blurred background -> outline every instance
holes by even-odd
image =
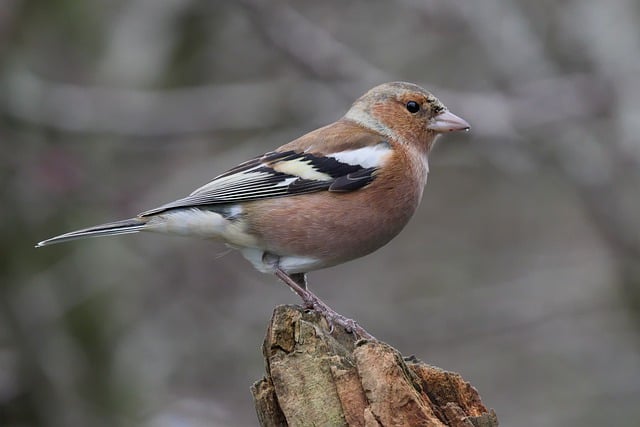
[[[0,232],[0,426],[256,426],[249,386],[264,373],[260,345],[274,306],[299,301],[273,277],[255,272],[241,256],[216,243],[150,234],[90,240],[34,250],[35,242],[74,229],[123,218],[183,196],[228,168],[340,117],[353,100],[373,85],[403,79],[423,85],[472,125],[472,132],[444,137],[431,155],[431,172],[422,206],[400,237],[371,256],[310,275],[311,287],[330,305],[404,353],[460,373],[478,388],[486,405],[496,410],[502,425],[569,426],[634,425],[640,418],[640,6],[635,0],[510,1],[506,0],[303,1],[89,0],[0,0]]]

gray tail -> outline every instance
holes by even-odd
[[[104,224],[63,234],[40,242],[35,246],[36,248],[48,245],[60,243],[82,238],[106,236],[126,234],[139,232],[144,229],[147,219],[137,218],[128,219]]]

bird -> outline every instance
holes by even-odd
[[[404,228],[420,204],[429,171],[429,154],[439,136],[449,132],[470,130],[469,123],[453,113],[435,96],[420,86],[405,82],[388,82],[372,88],[355,101],[343,117],[333,123],[312,131],[274,150],[244,162],[219,175],[187,196],[143,212],[132,218],[73,231],[38,242],[36,248],[88,237],[109,236],[141,232],[155,232],[198,237],[220,241],[237,250],[260,272],[273,274],[300,296],[306,308],[317,311],[326,318],[332,329],[335,323],[364,338],[374,338],[354,321],[334,311],[307,287],[307,272],[334,266],[365,256],[385,245]]]

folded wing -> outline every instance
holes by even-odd
[[[309,152],[299,152],[294,150],[270,152],[262,156],[243,163],[216,178],[209,183],[199,188],[186,197],[145,212],[139,215],[141,217],[153,215],[174,209],[233,203],[278,197],[284,197],[319,191],[348,192],[357,190],[370,184],[375,178],[376,172],[390,154],[391,149],[386,142],[381,141],[375,145],[369,145],[338,153],[316,154]]]

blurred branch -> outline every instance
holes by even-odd
[[[177,135],[191,132],[201,133],[225,130],[250,130],[280,125],[284,117],[296,117],[302,121],[310,118],[335,116],[337,109],[345,110],[344,102],[334,94],[327,94],[326,85],[308,81],[293,85],[287,80],[221,85],[212,85],[162,91],[151,91],[84,86],[47,82],[27,72],[22,71],[9,74],[5,83],[5,95],[1,106],[7,116],[34,125],[47,127],[67,132],[107,133],[140,136]],[[505,95],[498,92],[465,92],[430,87],[433,91],[472,123],[474,134],[484,138],[511,138],[514,133],[571,120],[587,118],[599,113],[607,106],[606,102],[592,102],[596,98],[605,99],[608,85],[594,75],[576,74],[541,80],[524,85],[511,95]],[[309,104],[308,99],[324,101]]]
[[[284,2],[266,2],[259,0],[240,0],[242,4],[257,27],[271,44],[286,54],[301,68],[316,78],[328,81],[357,81],[368,86],[390,80],[389,74],[371,64],[347,46],[334,38],[330,33],[306,18]]]
[[[404,0],[418,11],[428,16],[433,20],[456,23],[456,31],[466,31],[470,40],[478,44],[492,65],[493,74],[509,87],[515,88],[515,83],[544,78],[553,74],[553,67],[544,58],[544,44],[536,35],[527,16],[522,13],[518,4],[511,1],[497,0],[483,2],[481,7],[469,7],[469,3],[464,0],[452,0],[444,2],[431,0],[426,1]]]
[[[21,71],[9,75],[4,85],[6,89],[3,102],[4,114],[32,125],[43,126],[69,132],[110,133],[127,135],[148,136],[224,130],[252,129],[276,125],[284,114],[282,104],[273,102],[284,89],[285,82],[248,83],[229,85],[216,85],[161,91],[150,91],[101,87],[90,87],[68,84],[47,82],[27,72]]]
[[[176,23],[184,12],[194,6],[194,0],[165,0],[161,2],[153,0],[131,0],[120,4],[112,23],[108,28],[105,52],[98,67],[102,80],[119,82],[136,87],[145,87],[156,81],[159,76],[158,70],[165,70],[171,58],[172,50],[179,32],[175,31]]]
[[[352,91],[356,81],[359,87],[394,79],[390,74],[369,63],[349,47],[336,40],[325,30],[311,22],[285,3],[266,4],[257,0],[241,0],[249,15],[271,44],[288,55],[299,67],[322,82],[302,82],[294,86],[286,80],[227,85],[212,85],[164,91],[150,91],[89,87],[46,82],[24,71],[15,71],[7,76],[5,110],[7,115],[29,123],[72,132],[105,132],[118,134],[148,136],[231,130],[259,129],[280,124],[282,117],[297,117],[305,121],[310,117],[332,117],[338,107],[359,94]],[[484,138],[497,138],[513,140],[513,135],[529,129],[593,117],[608,109],[609,83],[598,76],[585,73],[544,78],[513,86],[513,92],[507,95],[499,91],[465,92],[427,86],[472,123],[474,134]],[[493,41],[501,35],[475,27],[493,22],[489,13],[475,20],[469,18],[461,5],[450,4],[446,9],[446,13],[463,14],[458,19],[471,25],[488,51],[503,50],[495,48]],[[540,49],[515,49],[524,64],[543,55]],[[533,35],[523,26],[519,31],[521,43]],[[324,99],[326,102],[314,102],[311,108],[300,107],[308,99]],[[434,13],[429,3],[419,3],[422,13]],[[509,17],[518,18],[517,9],[514,5],[509,9]],[[326,83],[335,90],[327,96]],[[547,60],[543,57],[535,63],[545,64]],[[505,71],[505,78],[514,75]],[[539,65],[547,70],[550,66]]]
[[[628,53],[640,51],[640,31],[634,14],[630,12],[630,3],[625,0],[614,0],[603,5],[597,2],[588,5],[581,2],[571,3],[568,15],[580,17],[578,19],[568,20],[564,28],[567,35],[582,47],[581,54],[593,65],[599,75],[605,76],[616,84],[611,85],[609,97],[615,101],[611,104],[612,118],[612,128],[616,130],[615,136],[608,141],[608,145],[612,146],[614,155],[618,156],[617,162],[635,162],[635,171],[640,170],[640,106],[638,102],[640,98],[640,56]],[[612,37],[602,37],[603,31],[610,29],[611,22],[615,22],[616,35]]]

